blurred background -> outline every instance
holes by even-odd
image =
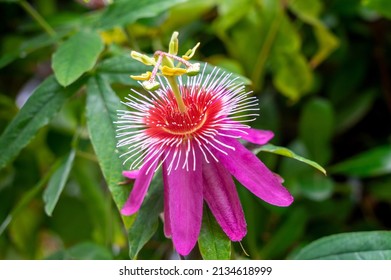
[[[327,177],[313,168],[295,160],[263,152],[257,154],[272,170],[284,178],[286,186],[296,199],[288,209],[269,206],[239,185],[238,189],[248,224],[248,233],[242,243],[248,257],[238,244],[232,244],[232,258],[271,259],[288,259],[309,242],[337,233],[391,229],[391,2],[387,0],[214,0],[72,1],[38,0],[34,1],[2,0],[0,4],[1,24],[0,61],[0,259],[129,259],[127,227],[134,221],[121,218],[117,207],[129,191],[129,186],[119,186],[121,169],[114,182],[110,181],[101,147],[109,144],[95,142],[93,133],[98,129],[91,119],[94,101],[86,93],[94,87],[93,77],[103,77],[109,86],[96,82],[96,88],[104,93],[112,89],[119,100],[129,93],[130,86],[137,86],[128,75],[142,73],[142,66],[132,64],[129,54],[131,49],[149,54],[158,49],[165,49],[173,31],[180,31],[180,55],[200,41],[195,58],[226,69],[247,79],[249,88],[260,100],[260,117],[251,125],[257,128],[274,130],[276,137],[271,141],[275,145],[287,147],[298,154],[317,162],[327,170]],[[164,238],[161,222],[156,222],[156,228],[137,251],[139,259],[168,259],[173,257],[171,240]],[[55,78],[43,85],[41,90],[51,97],[42,101],[36,110],[26,110],[18,120],[13,122],[33,91],[54,72]],[[73,48],[76,59],[62,55],[66,46]]]

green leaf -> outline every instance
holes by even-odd
[[[137,215],[136,219],[128,231],[129,247],[129,255],[131,259],[135,259],[137,255],[144,245],[149,241],[156,231],[158,227],[159,221],[159,216],[163,211],[163,188],[162,175],[161,173],[157,173],[150,186],[149,191]]]
[[[343,233],[324,237],[311,243],[299,251],[294,258],[298,260],[313,260],[317,259],[323,260],[327,259],[340,260],[391,260],[391,232],[383,231],[374,231],[370,232],[363,232]]]
[[[118,184],[124,180],[122,174],[123,166],[122,161],[119,157],[120,153],[116,147],[116,128],[114,124],[116,120],[116,110],[121,108],[121,104],[119,99],[115,94],[105,79],[99,76],[94,76],[89,79],[87,86],[87,124],[92,144],[98,159],[104,177],[118,209],[121,209],[129,194],[129,189]]]
[[[391,173],[391,146],[388,145],[377,147],[357,155],[330,168],[331,173],[343,174],[351,176],[364,177],[370,177],[379,176]]]
[[[316,162],[310,160],[296,154],[292,151],[287,148],[273,145],[271,144],[266,144],[254,150],[255,155],[256,154],[261,151],[266,152],[272,153],[284,156],[298,160],[311,166],[322,172],[322,173],[326,175],[326,170]]]
[[[277,55],[273,57],[273,66],[272,66],[274,74],[273,82],[276,88],[284,95],[294,102],[296,101],[303,95],[309,91],[312,85],[313,79],[313,74],[304,56],[301,53],[297,52],[296,53],[284,54],[284,53]]]
[[[314,172],[310,165],[297,164],[293,164],[289,158],[283,158],[280,164],[279,173],[284,179],[284,185],[286,185],[295,197],[299,198],[301,196],[317,201],[325,200],[331,197],[334,189],[334,183],[332,179],[318,172]],[[289,149],[307,158],[309,156],[306,148],[302,142],[297,140],[293,142],[289,145]]]
[[[0,61],[0,69],[6,66],[15,60],[19,57],[19,54],[16,52],[11,52],[9,53],[5,53],[5,54],[1,56]]]
[[[69,176],[73,163],[75,156],[75,150],[72,149],[67,157],[63,159],[61,163],[50,179],[48,185],[43,194],[43,198],[45,205],[45,211],[47,215],[51,216],[61,194],[64,188]]]
[[[110,58],[104,60],[99,64],[96,71],[110,83],[119,83],[125,85],[136,86],[140,86],[136,80],[130,78],[130,75],[139,75],[145,72],[151,68],[131,58],[129,53],[125,54],[117,55]]]
[[[391,2],[388,0],[363,0],[361,1],[363,6],[376,11],[378,13],[390,19],[391,19]]]
[[[186,0],[140,0],[136,1],[120,0],[115,1],[102,13],[101,17],[98,21],[98,28],[109,29],[116,26],[119,26],[133,23],[139,19],[144,18],[149,18],[154,17],[167,10],[173,6],[183,2]]]
[[[75,161],[72,173],[76,179],[80,186],[80,190],[84,200],[87,202],[85,206],[94,227],[94,239],[101,244],[110,244],[113,240],[114,232],[116,228],[122,228],[122,224],[117,216],[113,217],[113,211],[117,211],[112,209],[112,202],[111,197],[108,196],[105,189],[101,188],[101,180],[98,168],[88,160],[80,157]]]
[[[47,124],[60,109],[70,95],[78,88],[76,85],[65,89],[58,84],[52,76],[47,79],[36,89],[28,100],[0,137],[0,169],[9,163],[32,139],[40,128]]]
[[[330,143],[334,130],[334,112],[331,103],[327,100],[315,98],[307,102],[303,108],[299,126],[299,138],[303,141],[307,148],[310,156],[315,160],[321,164],[327,163],[331,156]]]
[[[319,0],[308,1],[304,0],[294,0],[289,2],[289,8],[304,22],[309,24],[313,27],[315,35],[319,45],[317,52],[313,56],[310,63],[312,67],[316,67],[323,61],[338,47],[339,43],[337,37],[332,34],[319,19],[319,16],[322,10],[322,2]]]
[[[3,221],[0,226],[0,235],[3,235],[2,234],[9,225],[20,213],[24,211],[29,204],[40,192],[44,187],[49,179],[50,175],[54,172],[55,166],[52,166],[51,170],[33,187],[23,194],[23,195],[19,200],[17,204],[15,205],[11,211]]]
[[[355,124],[362,119],[372,106],[376,96],[377,96],[377,91],[372,89],[366,91],[355,94],[354,98],[350,98],[348,106],[343,105],[336,111],[335,122],[337,126],[336,129],[337,131],[342,132],[351,127]]]
[[[208,260],[229,260],[231,257],[231,242],[215,219],[209,208],[205,206],[203,216],[201,231],[199,236],[198,243],[199,249],[203,259]]]
[[[87,31],[80,31],[72,36],[57,49],[53,55],[52,66],[56,77],[60,84],[64,86],[70,85],[85,73],[93,68],[98,58],[104,47],[103,43],[100,36],[97,32]]]

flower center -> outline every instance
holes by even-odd
[[[165,98],[155,102],[153,107],[149,111],[145,119],[145,123],[148,127],[146,132],[149,136],[161,138],[164,137],[172,138],[173,137],[192,138],[203,133],[207,129],[214,125],[216,119],[217,119],[222,107],[221,101],[214,98],[212,94],[205,91],[205,90],[194,87],[181,87],[182,98],[186,107],[185,112],[181,112],[178,107],[175,97],[171,90],[168,90]]]

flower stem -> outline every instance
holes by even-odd
[[[23,0],[24,1],[20,1],[19,3],[26,12],[43,28],[49,36],[54,37],[55,37],[56,33],[54,30],[45,20],[27,1]]]

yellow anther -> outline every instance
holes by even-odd
[[[196,46],[191,49],[188,50],[182,57],[182,58],[186,60],[190,60],[194,55],[197,48],[199,47],[200,43],[197,43]]]
[[[153,74],[149,71],[147,71],[147,72],[140,75],[135,76],[133,75],[129,76],[133,79],[136,80],[146,81],[150,79],[151,78],[151,74]]]
[[[149,91],[153,91],[158,89],[160,88],[160,84],[158,82],[154,81],[144,81],[142,84],[145,89]]]
[[[151,58],[146,55],[139,53],[135,51],[132,51],[130,55],[134,59],[141,62],[142,63],[149,66],[150,65],[155,65],[155,59],[153,58]]]
[[[179,33],[175,31],[176,32],[173,32],[169,45],[169,54],[176,55],[177,55],[178,51],[178,35]]]
[[[187,71],[186,69],[174,67],[173,68],[166,66],[162,66],[161,71],[164,76],[177,76],[185,74]]]

